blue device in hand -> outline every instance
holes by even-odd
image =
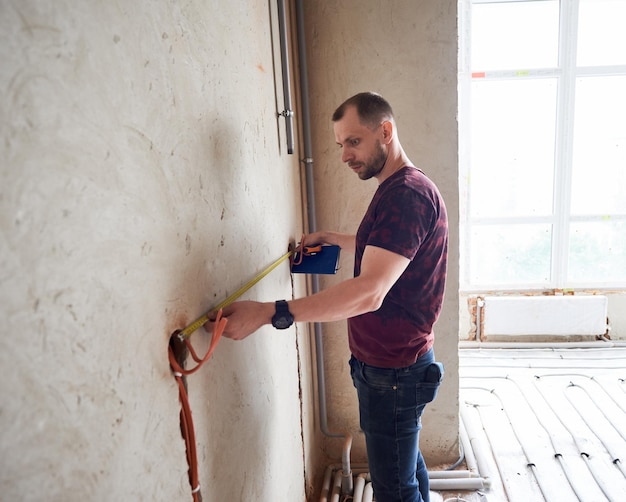
[[[340,251],[340,247],[336,245],[325,245],[321,246],[311,247],[296,251],[291,268],[291,273],[320,274],[337,274]]]

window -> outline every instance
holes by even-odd
[[[626,49],[626,0],[460,0],[461,30],[459,72],[461,191],[461,286],[464,291],[504,290],[626,288]]]

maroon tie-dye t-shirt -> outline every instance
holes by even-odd
[[[447,214],[443,200],[436,186],[418,168],[404,167],[385,180],[378,188],[357,231],[354,276],[360,275],[361,260],[366,246],[376,246],[399,254],[411,260],[407,268],[388,293],[380,309],[348,319],[348,325],[350,349],[356,358],[373,366],[389,368],[405,367],[415,363],[416,359],[431,347],[434,339],[433,326],[441,310],[445,285],[448,238]]]

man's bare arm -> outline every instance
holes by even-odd
[[[296,322],[327,322],[341,320],[378,309],[389,291],[407,267],[410,260],[393,252],[373,246],[366,246],[361,265],[361,272],[359,276],[342,282],[313,295],[289,301],[289,308]],[[259,329],[263,325],[270,324],[275,311],[274,302],[258,302],[246,301],[235,303],[224,309],[224,315],[229,320],[223,335],[233,339],[243,339]],[[206,329],[211,330],[212,326],[210,322]]]

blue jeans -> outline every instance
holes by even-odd
[[[351,375],[358,395],[361,428],[365,436],[369,468],[376,502],[429,502],[429,483],[427,469],[419,447],[419,434],[421,427],[421,416],[426,404],[434,400],[443,376],[443,364],[434,362],[434,353],[432,349],[418,359],[416,363],[408,367],[396,369],[379,368],[367,365],[352,356],[350,360]]]

